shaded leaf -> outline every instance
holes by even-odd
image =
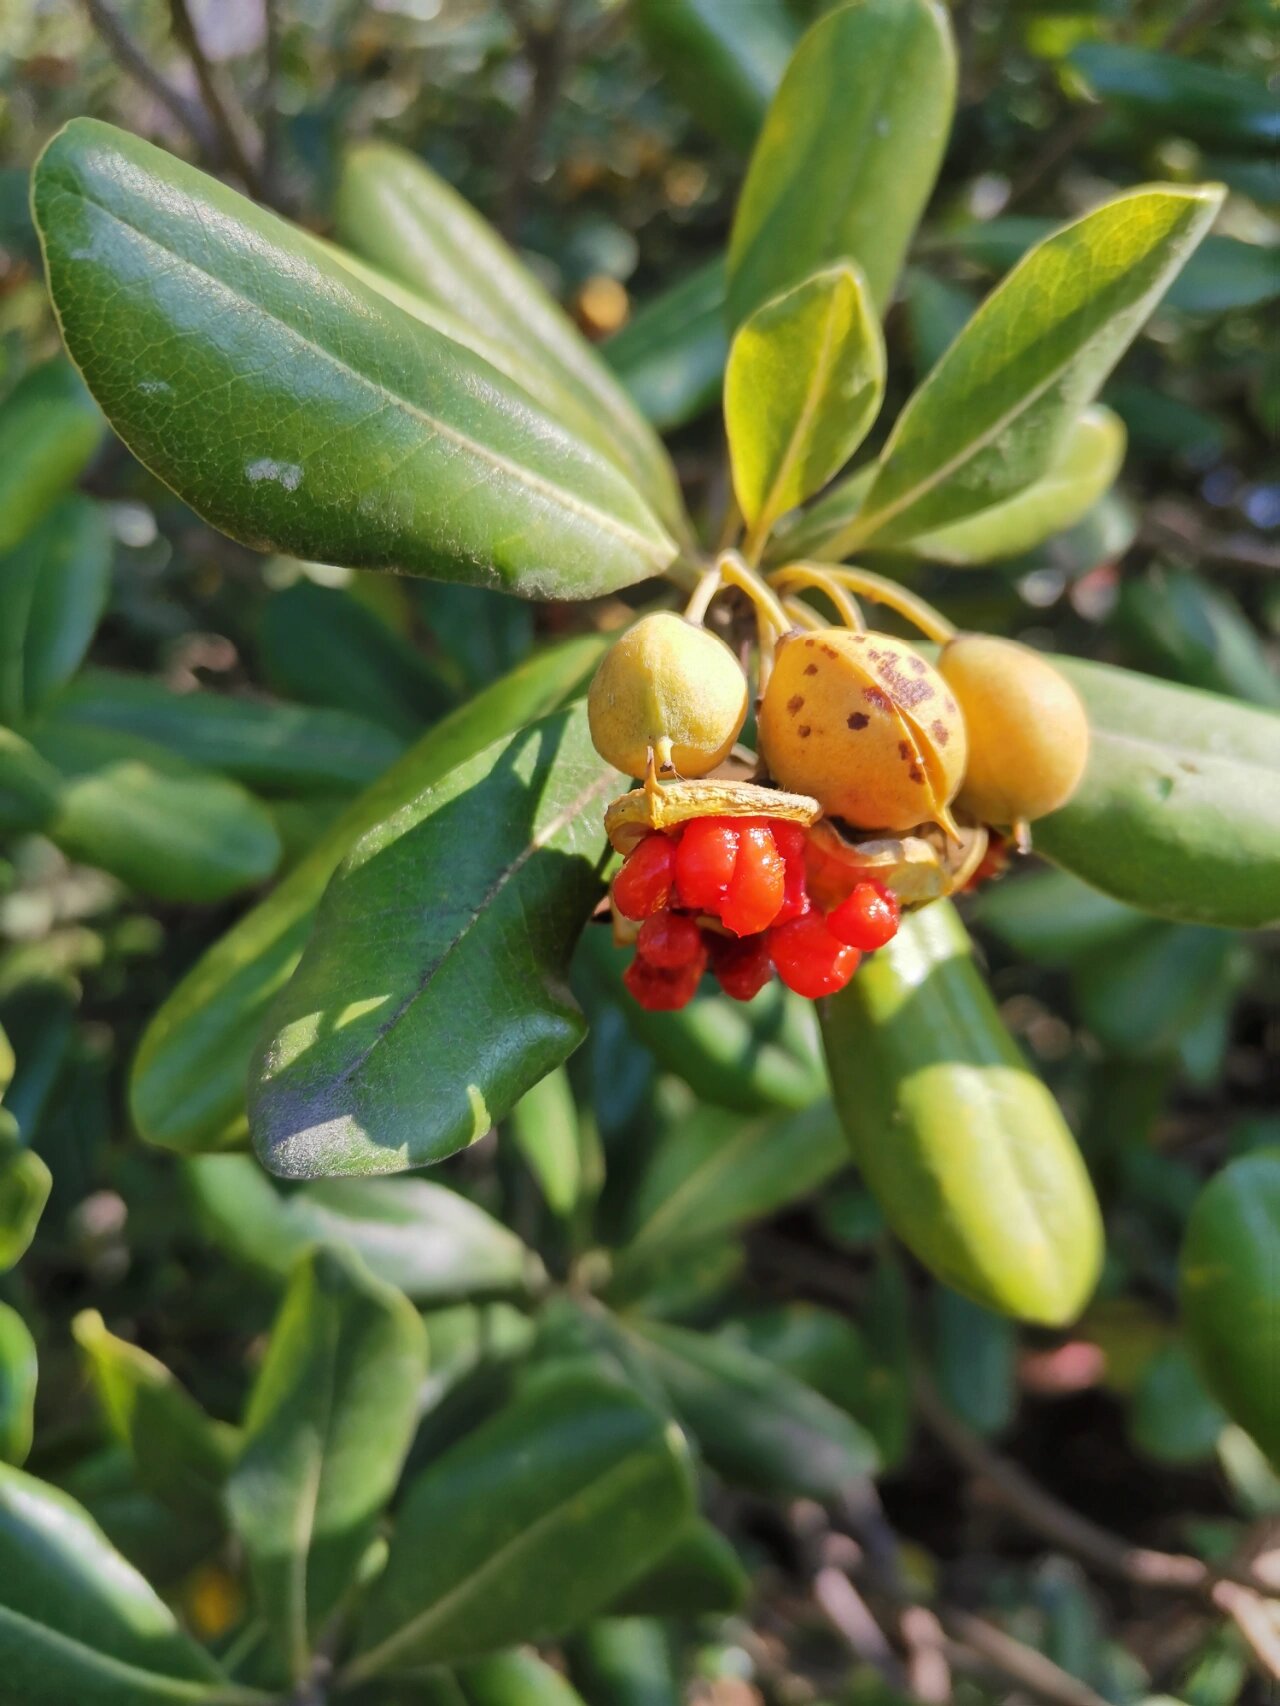
[[[1185,1464],[1202,1462],[1211,1457],[1228,1419],[1225,1411],[1209,1396],[1185,1347],[1176,1343],[1157,1352],[1140,1377],[1129,1408],[1129,1432],[1135,1448],[1160,1463]]]
[[[103,508],[84,497],[70,496],[62,499],[0,564],[0,715],[14,723],[39,708],[77,669],[91,641],[109,592],[113,544]]]
[[[264,1012],[297,963],[325,886],[353,842],[501,735],[546,712],[581,688],[606,642],[593,634],[546,649],[438,724],[344,814],[268,898],[244,916],[197,963],[167,999],[147,1029],[134,1064],[130,1090],[132,1116],[147,1140],[186,1152],[227,1146],[244,1138],[246,1080]]]
[[[52,1188],[52,1179],[49,1169],[40,1156],[7,1140],[0,1133],[0,1273],[12,1268],[25,1253],[32,1240]],[[9,1105],[4,1112],[14,1112]]]
[[[685,1618],[712,1613],[722,1614],[739,1610],[746,1601],[751,1582],[734,1549],[719,1530],[699,1517],[681,1530],[674,1543],[645,1574],[628,1586],[609,1607],[611,1614]]]
[[[56,770],[23,738],[8,728],[0,726],[0,831],[7,833],[25,833],[43,829],[51,822],[57,810],[61,781]]]
[[[30,1451],[33,1437],[34,1407],[38,1374],[37,1348],[31,1333],[21,1315],[7,1303],[0,1302],[0,1462],[20,1467]]]
[[[778,519],[823,487],[846,463],[874,421],[883,396],[885,368],[884,342],[858,269],[845,263],[818,272],[758,308],[741,325],[731,345],[725,381],[725,412],[735,492],[745,521],[755,538],[764,538]]]
[[[797,38],[796,26],[783,0],[755,0],[746,8],[717,0],[637,0],[636,26],[653,59],[697,122],[714,135],[738,148],[748,148],[759,130],[769,102],[785,70]]]
[[[526,596],[590,596],[660,572],[673,560],[674,545],[614,465],[564,429],[483,360],[424,326],[334,261],[316,241],[156,148],[96,120],[76,119],[51,141],[36,168],[33,193],[52,293],[69,350],[128,447],[209,522],[246,543],[322,561],[506,585]]]
[[[582,1155],[578,1113],[568,1075],[563,1068],[557,1068],[538,1081],[513,1107],[510,1118],[512,1137],[536,1180],[549,1207],[559,1216],[568,1216],[576,1207],[582,1182]]]
[[[787,68],[756,145],[738,206],[729,249],[730,323],[737,326],[754,308],[824,265],[847,258],[861,267],[877,310],[887,308],[907,244],[931,192],[944,150],[954,102],[955,58],[946,12],[931,0],[862,0],[836,9],[808,30]]]
[[[1020,957],[1047,966],[1067,966],[1149,927],[1147,915],[1095,890],[1064,871],[1047,868],[983,887],[973,898],[969,916]]]
[[[0,552],[8,551],[33,528],[55,501],[74,483],[94,453],[103,435],[103,420],[70,364],[59,358],[29,371],[0,406]]]
[[[353,1678],[455,1660],[518,1642],[554,1638],[599,1612],[658,1558],[693,1511],[687,1447],[676,1428],[621,1386],[585,1373],[569,1373],[544,1382],[480,1426],[415,1480],[400,1510],[386,1571],[370,1591],[359,1654],[346,1673]]]
[[[985,1435],[1001,1432],[1012,1420],[1016,1406],[1017,1332],[1006,1316],[996,1315],[946,1286],[935,1286],[933,1294],[932,1372],[939,1397],[973,1431]]]
[[[1082,1159],[1051,1095],[1021,1058],[972,959],[968,937],[949,902],[939,901],[906,919],[895,940],[866,961],[845,991],[821,1004],[821,1017],[834,1094],[860,1169],[893,1230],[929,1269],[962,1294],[1002,1313],[1056,1325],[1074,1318],[1095,1286],[1102,1255],[1101,1218]]]
[[[331,884],[298,970],[272,1007],[250,1083],[249,1114],[257,1151],[271,1170],[286,1176],[397,1171],[444,1157],[480,1137],[581,1041],[585,1026],[565,980],[575,937],[598,898],[603,807],[618,778],[592,747],[582,704],[507,736],[460,764],[356,842]]]
[[[681,1695],[672,1666],[672,1657],[662,1625],[649,1617],[610,1618],[591,1622],[573,1642],[570,1655],[570,1671],[594,1706],[681,1706]]]
[[[583,1700],[562,1674],[531,1651],[519,1650],[478,1660],[460,1668],[456,1677],[466,1706],[585,1706]]]
[[[1201,62],[1114,42],[1086,41],[1073,48],[1068,57],[1098,97],[1166,127],[1169,134],[1215,142],[1253,144],[1274,143],[1280,135],[1274,97],[1263,81]]]
[[[626,326],[604,343],[600,351],[647,419],[661,432],[669,432],[701,416],[719,401],[729,345],[725,325],[725,264],[719,257],[639,307]]]
[[[1150,187],[1125,193],[1040,242],[989,296],[902,411],[881,456],[878,474],[855,521],[836,547],[842,555],[867,539],[885,546],[919,536],[993,507],[1045,475],[1062,453],[1066,436],[1213,220],[1221,203],[1222,190]]]
[[[323,1246],[301,1258],[294,1271],[246,1412],[244,1447],[227,1485],[226,1498],[231,1524],[245,1547],[260,1607],[296,1678],[306,1675],[315,1639],[351,1582],[395,1485],[410,1443],[426,1364],[426,1340],[421,1320],[403,1295],[370,1275],[350,1252]]]
[[[1280,842],[1280,715],[1093,662],[1061,658],[1055,660],[1080,692],[1089,715],[1092,743],[1085,777],[1069,804],[1034,825],[1037,849],[1100,890],[1145,911],[1188,922],[1255,928],[1280,916],[1280,864],[1274,854]]]
[[[223,1250],[256,1269],[281,1278],[290,1271],[301,1252],[312,1243],[345,1244],[358,1253],[374,1276],[422,1304],[522,1292],[540,1277],[540,1263],[513,1233],[454,1190],[425,1180],[322,1180],[286,1194],[276,1188],[253,1159],[239,1155],[196,1156],[188,1164],[187,1175],[202,1219]]]
[[[1162,568],[1140,579],[1126,578],[1121,585],[1115,623],[1136,648],[1139,662],[1162,675],[1195,687],[1242,698],[1272,708],[1280,708],[1280,680],[1258,637],[1234,597],[1188,570]]]

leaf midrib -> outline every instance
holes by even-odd
[[[617,518],[440,420],[314,341],[262,303],[254,300],[194,260],[148,233],[82,188],[59,186],[59,193],[81,200],[171,260],[207,282],[237,306],[270,322],[296,344],[316,355],[339,372],[375,394],[383,408],[392,407],[490,467],[499,475],[506,475],[536,495],[555,504],[626,543],[655,565],[655,572],[661,572],[676,555],[674,544],[666,554],[650,539]],[[412,319],[387,298],[382,299],[388,309]],[[620,479],[624,478],[612,463],[604,462],[605,469]],[[599,454],[582,444],[583,455],[594,458]],[[500,381],[502,376],[485,361],[484,366]],[[470,351],[476,361],[484,360]]]

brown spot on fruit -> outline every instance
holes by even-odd
[[[810,637],[805,639],[804,643],[807,648],[812,648],[816,643],[814,639]]]
[[[944,747],[948,742],[950,737],[948,729],[942,721],[938,719],[933,721],[930,726],[930,732],[937,744]]]
[[[911,668],[917,675],[921,675],[925,674],[928,666],[923,658],[917,657],[911,657],[908,661]]]
[[[788,700],[786,708],[791,715],[795,715],[804,705],[804,697],[798,694],[793,696]]]
[[[913,759],[913,749],[910,743],[906,739],[898,742],[898,753],[900,758],[905,762]]]
[[[879,711],[888,712],[891,708],[891,702],[887,694],[881,690],[873,687],[863,688],[863,699]]]
[[[911,781],[918,784],[923,784],[925,780],[922,770],[916,765],[912,765],[908,773]]]
[[[818,666],[814,663],[810,663],[805,666],[804,674],[807,676],[816,675],[818,672]]]
[[[822,649],[824,655],[833,660],[838,660],[839,654],[831,647],[824,645]]]
[[[801,739],[806,739],[810,736],[812,731],[810,725],[801,725],[798,729],[798,733]]]
[[[865,713],[856,712],[847,717],[847,725],[849,729],[857,731],[868,727],[870,719]]]

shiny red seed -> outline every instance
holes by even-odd
[[[773,827],[775,840],[786,861],[786,868],[783,904],[773,922],[778,925],[805,914],[810,905],[807,889],[806,855],[807,837],[798,825],[784,824]],[[798,837],[781,835],[782,830],[799,830]]]
[[[718,915],[733,876],[740,840],[738,829],[721,818],[705,817],[687,821],[676,851],[675,880],[680,904],[693,911]]]
[[[671,894],[675,871],[676,844],[664,834],[655,832],[646,836],[628,856],[613,881],[613,900],[622,916],[635,921],[646,919],[666,907]]]
[[[652,966],[673,971],[697,962],[700,973],[706,967],[707,950],[698,926],[691,917],[665,910],[652,915],[644,921],[639,931],[636,945],[638,955]]]
[[[723,991],[735,1000],[750,1001],[771,979],[773,970],[766,934],[735,939],[708,934],[712,968]]]
[[[812,910],[803,916],[772,928],[768,933],[770,955],[782,981],[797,994],[812,999],[832,994],[843,988],[853,976],[860,959],[858,949],[840,943],[829,931],[821,914]]]
[[[767,928],[776,918],[785,898],[786,865],[775,844],[771,829],[765,825],[750,825],[740,831],[739,847],[732,877],[720,911],[721,921],[738,936],[751,936]]]
[[[865,881],[857,884],[849,896],[826,916],[828,929],[840,941],[862,951],[872,951],[886,944],[897,932],[900,919],[900,906],[896,896],[878,881]]]
[[[795,859],[803,863],[807,850],[808,838],[807,831],[801,824],[788,820],[771,820],[771,827],[776,845],[789,864]]]
[[[701,967],[697,963],[673,970],[656,966],[637,956],[623,973],[624,985],[640,1006],[649,1011],[676,1011],[687,1005],[696,994],[701,976]]]

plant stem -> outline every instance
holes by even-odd
[[[785,633],[792,625],[783,607],[764,579],[746,564],[738,552],[730,550],[722,553],[718,560],[718,566],[724,581],[737,587],[749,597],[759,616],[762,612],[768,621],[780,633]]]
[[[169,83],[135,42],[107,0],[84,0],[85,9],[91,24],[121,68],[158,101],[187,133],[205,160],[212,161],[218,154],[217,139],[203,110]]]
[[[828,570],[812,564],[796,563],[777,571],[768,577],[770,584],[780,588],[793,585],[810,587],[822,593],[836,609],[843,624],[857,632],[865,632],[866,625],[858,604]]]
[[[221,75],[208,59],[189,11],[187,0],[168,0],[173,31],[191,61],[209,117],[215,129],[227,161],[253,195],[260,196],[262,192],[261,176],[253,158],[252,146],[248,139],[253,135],[252,125],[240,104],[229,79]]]
[[[695,625],[703,625],[708,608],[722,584],[722,577],[720,568],[718,564],[708,569],[702,576],[694,590],[683,613],[684,619]]]
[[[932,640],[943,645],[956,634],[955,627],[931,605],[896,582],[869,571],[824,564],[814,565],[842,586],[871,600],[894,610]],[[769,577],[772,582],[793,568],[810,565],[787,565]]]

